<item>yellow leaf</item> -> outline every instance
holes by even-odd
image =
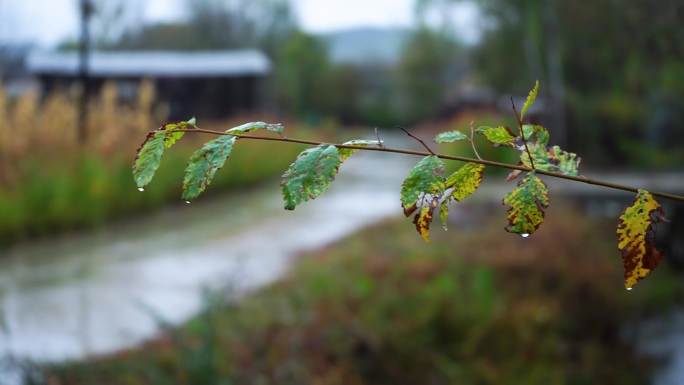
[[[625,271],[624,274],[625,286],[629,291],[635,286],[637,282],[646,277],[651,271],[655,269],[662,259],[662,254],[658,251],[653,243],[652,234],[652,223],[659,221],[663,214],[662,208],[649,192],[644,190],[639,190],[633,205],[627,208],[620,217],[617,230],[618,242],[618,247],[621,252]]]
[[[480,185],[482,181],[485,166],[474,163],[467,163],[462,167],[447,178],[446,185],[446,189],[453,188],[453,192],[451,193],[450,197],[460,202],[474,193]]]

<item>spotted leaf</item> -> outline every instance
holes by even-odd
[[[407,178],[403,181],[401,192],[401,203],[406,216],[410,216],[418,207],[418,199],[427,194],[436,194],[444,190],[444,182],[443,178],[444,170],[444,164],[441,159],[436,156],[429,156],[424,158],[412,169]]]
[[[644,190],[639,190],[633,205],[627,208],[620,217],[617,230],[618,242],[618,248],[621,252],[624,266],[624,277],[625,287],[630,290],[641,280],[657,267],[663,256],[656,248],[653,242],[653,224],[659,222],[663,216],[663,211],[661,206],[650,193]]]
[[[532,171],[522,180],[518,183],[518,187],[506,195],[503,201],[504,204],[509,206],[508,213],[508,217],[509,225],[505,228],[509,232],[519,234],[524,236],[528,236],[534,233],[539,227],[543,221],[544,217],[544,210],[549,204],[548,189],[544,182]]]
[[[433,220],[434,211],[439,204],[439,198],[436,196],[431,196],[420,209],[416,214],[414,218],[413,222],[417,230],[420,235],[426,242],[430,242],[430,227]]]
[[[289,210],[293,210],[300,204],[306,201],[316,198],[328,189],[337,174],[342,161],[341,157],[337,148],[331,145],[321,145],[303,151],[285,173],[281,184],[283,197],[285,202],[285,209]]]
[[[437,143],[451,143],[468,139],[468,136],[457,130],[453,130],[455,131],[444,132],[437,135],[433,140]]]
[[[457,201],[462,201],[474,193],[479,187],[482,181],[485,166],[474,163],[467,163],[449,176],[446,180],[445,184],[447,189],[453,189],[449,196],[449,197]]]
[[[196,123],[196,118],[192,117],[190,120],[176,123],[172,123],[164,125],[161,129],[165,131],[166,133],[164,144],[167,149],[172,147],[174,145],[181,139],[185,136],[185,131],[176,131],[179,130],[185,130],[195,128],[197,128]]]
[[[224,135],[205,144],[191,156],[190,160],[186,169],[183,184],[183,199],[189,201],[198,197],[209,185],[212,181],[217,171],[222,168],[231,153],[237,138],[229,135]]]
[[[487,140],[496,146],[502,145],[511,146],[515,146],[516,137],[511,131],[508,127],[502,126],[496,127],[479,127],[476,131],[481,134],[484,135]]]

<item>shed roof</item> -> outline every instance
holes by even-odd
[[[90,57],[89,66],[89,72],[92,76],[113,77],[231,77],[253,75],[267,75],[271,69],[271,62],[262,52],[255,50],[231,50],[229,51],[187,51],[183,52],[175,51],[135,51],[93,52]],[[27,67],[30,73],[37,75],[77,75],[79,70],[79,57],[77,52],[35,52],[28,56]]]

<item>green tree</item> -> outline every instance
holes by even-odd
[[[326,46],[314,36],[301,32],[297,32],[291,36],[276,56],[275,83],[279,101],[287,110],[310,120],[316,120],[330,107],[329,96],[336,91],[329,89],[329,73],[331,67]]]
[[[405,113],[404,120],[413,121],[428,117],[436,112],[443,103],[447,91],[455,76],[459,47],[455,40],[445,32],[437,31],[422,27],[413,33],[405,45],[399,65],[398,73]]]

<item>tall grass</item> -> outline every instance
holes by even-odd
[[[35,92],[27,92],[12,101],[0,85],[0,246],[33,236],[100,224],[111,218],[161,206],[180,196],[180,183],[186,160],[202,138],[187,137],[186,142],[167,154],[153,184],[142,194],[136,190],[131,175],[130,166],[136,150],[147,131],[160,125],[165,119],[164,106],[155,102],[155,91],[151,82],[143,82],[133,102],[123,103],[119,102],[117,85],[109,82],[103,86],[99,95],[91,100],[86,143],[79,142],[76,128],[78,115],[77,104],[78,94],[76,90],[58,91],[42,97]],[[219,174],[211,191],[229,188],[236,188],[255,183],[280,173],[296,155],[297,146],[281,146],[276,150],[269,144],[256,143],[248,145],[248,151],[237,149],[231,158],[229,167]],[[209,124],[225,128],[236,122],[227,121]]]

